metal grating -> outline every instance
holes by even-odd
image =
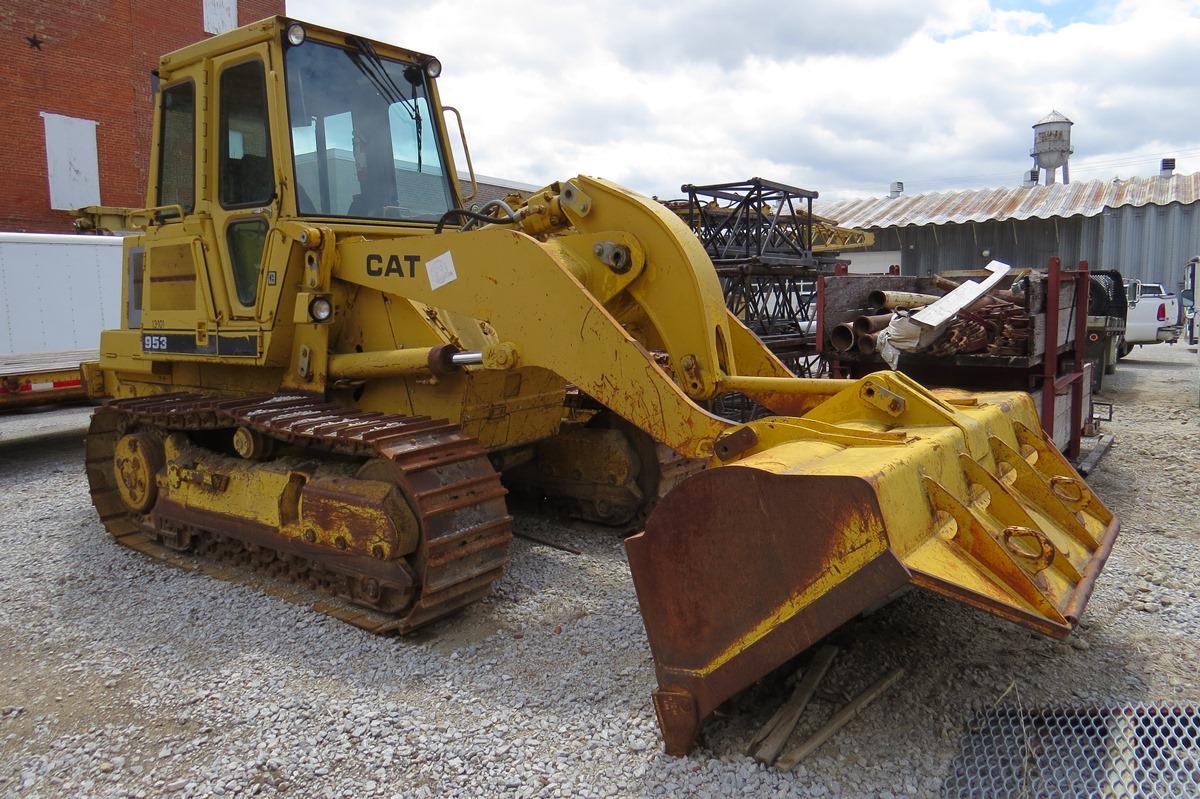
[[[943,786],[944,799],[1105,799],[1122,797],[1178,799],[1200,798],[1200,713],[1195,707],[1131,706],[1108,708],[1065,708],[1027,709],[1011,705],[1002,705],[981,711],[970,724]]]

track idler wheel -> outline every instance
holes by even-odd
[[[276,440],[258,431],[241,425],[233,432],[232,443],[235,450],[243,459],[258,461],[267,461],[273,456],[277,446]]]
[[[158,496],[157,474],[164,467],[165,459],[162,443],[157,437],[145,432],[126,434],[117,442],[113,457],[114,474],[118,491],[123,501],[129,508],[138,513],[146,513],[154,506]]]

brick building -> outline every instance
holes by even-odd
[[[147,5],[115,0],[27,0],[0,4],[0,68],[7,79],[0,91],[0,142],[4,143],[0,166],[0,230],[28,232],[71,232],[71,216],[63,209],[95,204],[138,207],[144,206],[153,108],[153,71],[161,55],[204,38],[284,11],[284,0],[173,0],[167,4]]]

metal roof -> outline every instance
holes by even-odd
[[[838,201],[817,208],[822,216],[834,219],[843,227],[864,228],[880,228],[916,225],[994,221],[1097,216],[1106,209],[1127,206],[1190,204],[1200,201],[1200,174],[1142,177],[1114,181],[1099,180],[1062,184],[987,189]]]
[[[526,198],[541,187],[532,184],[477,174],[476,179],[478,190],[478,194],[467,203],[467,207],[477,209],[493,200],[502,200],[509,194],[515,192]],[[457,176],[463,197],[471,192],[470,176],[468,172],[459,171]]]
[[[1052,110],[1051,112],[1034,124],[1034,128],[1039,125],[1051,123],[1059,123],[1064,122],[1073,124],[1071,120],[1061,113],[1056,110]]]

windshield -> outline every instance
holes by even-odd
[[[289,112],[299,214],[399,220],[436,221],[452,206],[452,196],[427,97],[424,73],[421,67],[376,56],[370,46],[344,48],[310,40],[286,50]]]

